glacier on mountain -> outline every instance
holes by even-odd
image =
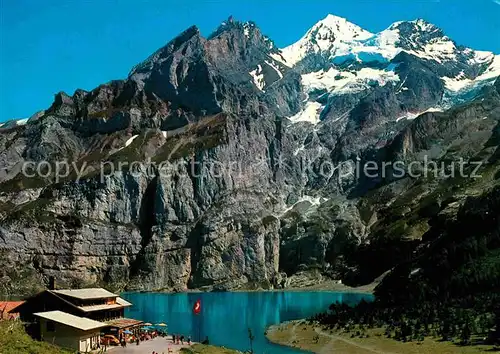
[[[422,19],[396,22],[381,32],[374,34],[340,17],[329,15],[309,29],[301,39],[272,55],[273,59],[290,67],[295,68],[301,73],[304,92],[313,101],[307,103],[303,109],[290,119],[294,121],[308,121],[317,123],[319,118],[318,110],[322,105],[315,101],[318,93],[333,95],[340,95],[358,93],[377,86],[383,86],[401,81],[397,69],[399,54],[403,52],[421,60],[424,65],[437,74],[444,86],[444,93],[441,106],[446,107],[472,96],[484,86],[493,82],[494,78],[500,75],[500,56],[484,51],[478,51],[458,45],[452,40],[438,27]],[[405,85],[406,76],[399,85],[397,94],[409,90]]]
[[[307,93],[316,89],[327,89],[330,93],[339,95],[349,93],[361,92],[369,86],[374,85],[384,86],[388,83],[392,82],[396,82],[400,80],[398,75],[394,70],[395,66],[391,64],[383,70],[366,67],[356,71],[344,71],[332,68],[327,71],[322,70],[302,75],[302,81]]]
[[[485,71],[474,79],[473,80],[466,77],[462,71],[457,76],[453,77],[446,77],[446,76],[442,78],[444,81],[447,89],[455,92],[475,86],[482,86],[493,80],[500,75],[500,55],[495,55],[491,62],[491,63]]]

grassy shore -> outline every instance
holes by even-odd
[[[70,354],[74,352],[65,350],[47,343],[33,340],[25,331],[21,322],[15,321],[0,321],[0,354]],[[188,354],[237,354],[242,353],[237,351],[224,348],[206,345],[196,344],[191,347],[181,349],[181,353]]]
[[[326,329],[318,325],[311,325],[304,321],[293,321],[270,327],[267,332],[267,336],[270,341],[279,344],[307,350],[317,353],[333,353],[358,354],[436,354],[474,354],[492,351],[492,346],[460,346],[450,342],[444,342],[438,341],[433,338],[427,338],[421,342],[413,342],[405,343],[384,337],[384,329],[374,329],[366,331],[364,337],[360,338],[349,333],[345,333],[335,330]]]
[[[207,345],[195,344],[197,345],[194,345],[190,348],[185,348],[181,349],[181,353],[188,354],[236,354],[241,353],[241,352],[229,349],[218,347]]]
[[[21,322],[15,321],[0,321],[0,353],[3,354],[70,354],[70,352],[59,348],[50,344],[33,340],[25,331]]]

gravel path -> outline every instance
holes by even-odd
[[[154,352],[161,354],[176,353],[180,353],[180,349],[188,346],[187,344],[183,345],[178,345],[172,344],[171,339],[161,338],[163,337],[158,337],[151,340],[141,342],[140,345],[132,344],[127,344],[127,347],[124,348],[120,347],[114,347],[109,349],[106,353],[115,354],[150,354]],[[171,350],[169,353],[169,349]]]
[[[333,335],[325,332],[318,328],[315,328],[316,333],[320,335],[331,339],[331,341],[322,349],[320,353],[328,354],[333,352],[332,347],[334,347],[335,341],[340,341],[352,346],[362,349],[366,351],[378,354],[395,354],[388,352],[383,352],[368,346],[363,345],[337,335]]]

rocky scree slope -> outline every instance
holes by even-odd
[[[72,96],[59,92],[52,106],[23,122],[8,122],[0,127],[0,233],[1,293],[24,294],[44,285],[51,275],[63,286],[103,285],[117,289],[154,290],[273,288],[305,285],[296,279],[341,279],[353,284],[366,283],[406,259],[425,242],[424,236],[437,217],[453,218],[468,196],[480,194],[497,183],[499,84],[495,79],[498,56],[457,46],[436,27],[421,20],[397,23],[375,35],[330,14],[293,46],[281,50],[253,24],[228,20],[206,39],[192,26],[130,71],[128,78],[104,84],[89,92],[78,89]],[[420,178],[390,174],[374,178],[356,177],[356,163],[422,160],[424,155],[447,166],[460,158],[482,162],[484,178],[461,180],[440,175]],[[64,178],[57,180],[53,174],[28,178],[20,172],[25,161],[57,163],[65,159],[73,165]],[[176,174],[159,173],[160,162],[176,163]],[[142,166],[133,169],[122,164],[140,161]],[[105,179],[99,178],[103,162],[107,167]]]

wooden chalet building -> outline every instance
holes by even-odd
[[[61,290],[46,290],[28,299],[21,305],[15,308],[22,321],[28,322],[32,322],[34,313],[53,311],[62,311],[77,316],[100,321],[106,321],[124,317],[124,309],[132,304],[121,298],[119,296],[101,288],[89,288],[87,289]]]
[[[99,342],[101,333],[112,333],[119,339],[123,331],[128,330],[136,334],[143,325],[142,321],[124,318],[124,310],[133,305],[117,295],[101,288],[88,288],[85,289],[46,290],[25,300],[22,304],[13,309],[19,316],[22,321],[29,323],[28,332],[37,339],[46,340],[59,345],[81,351],[94,349]]]

